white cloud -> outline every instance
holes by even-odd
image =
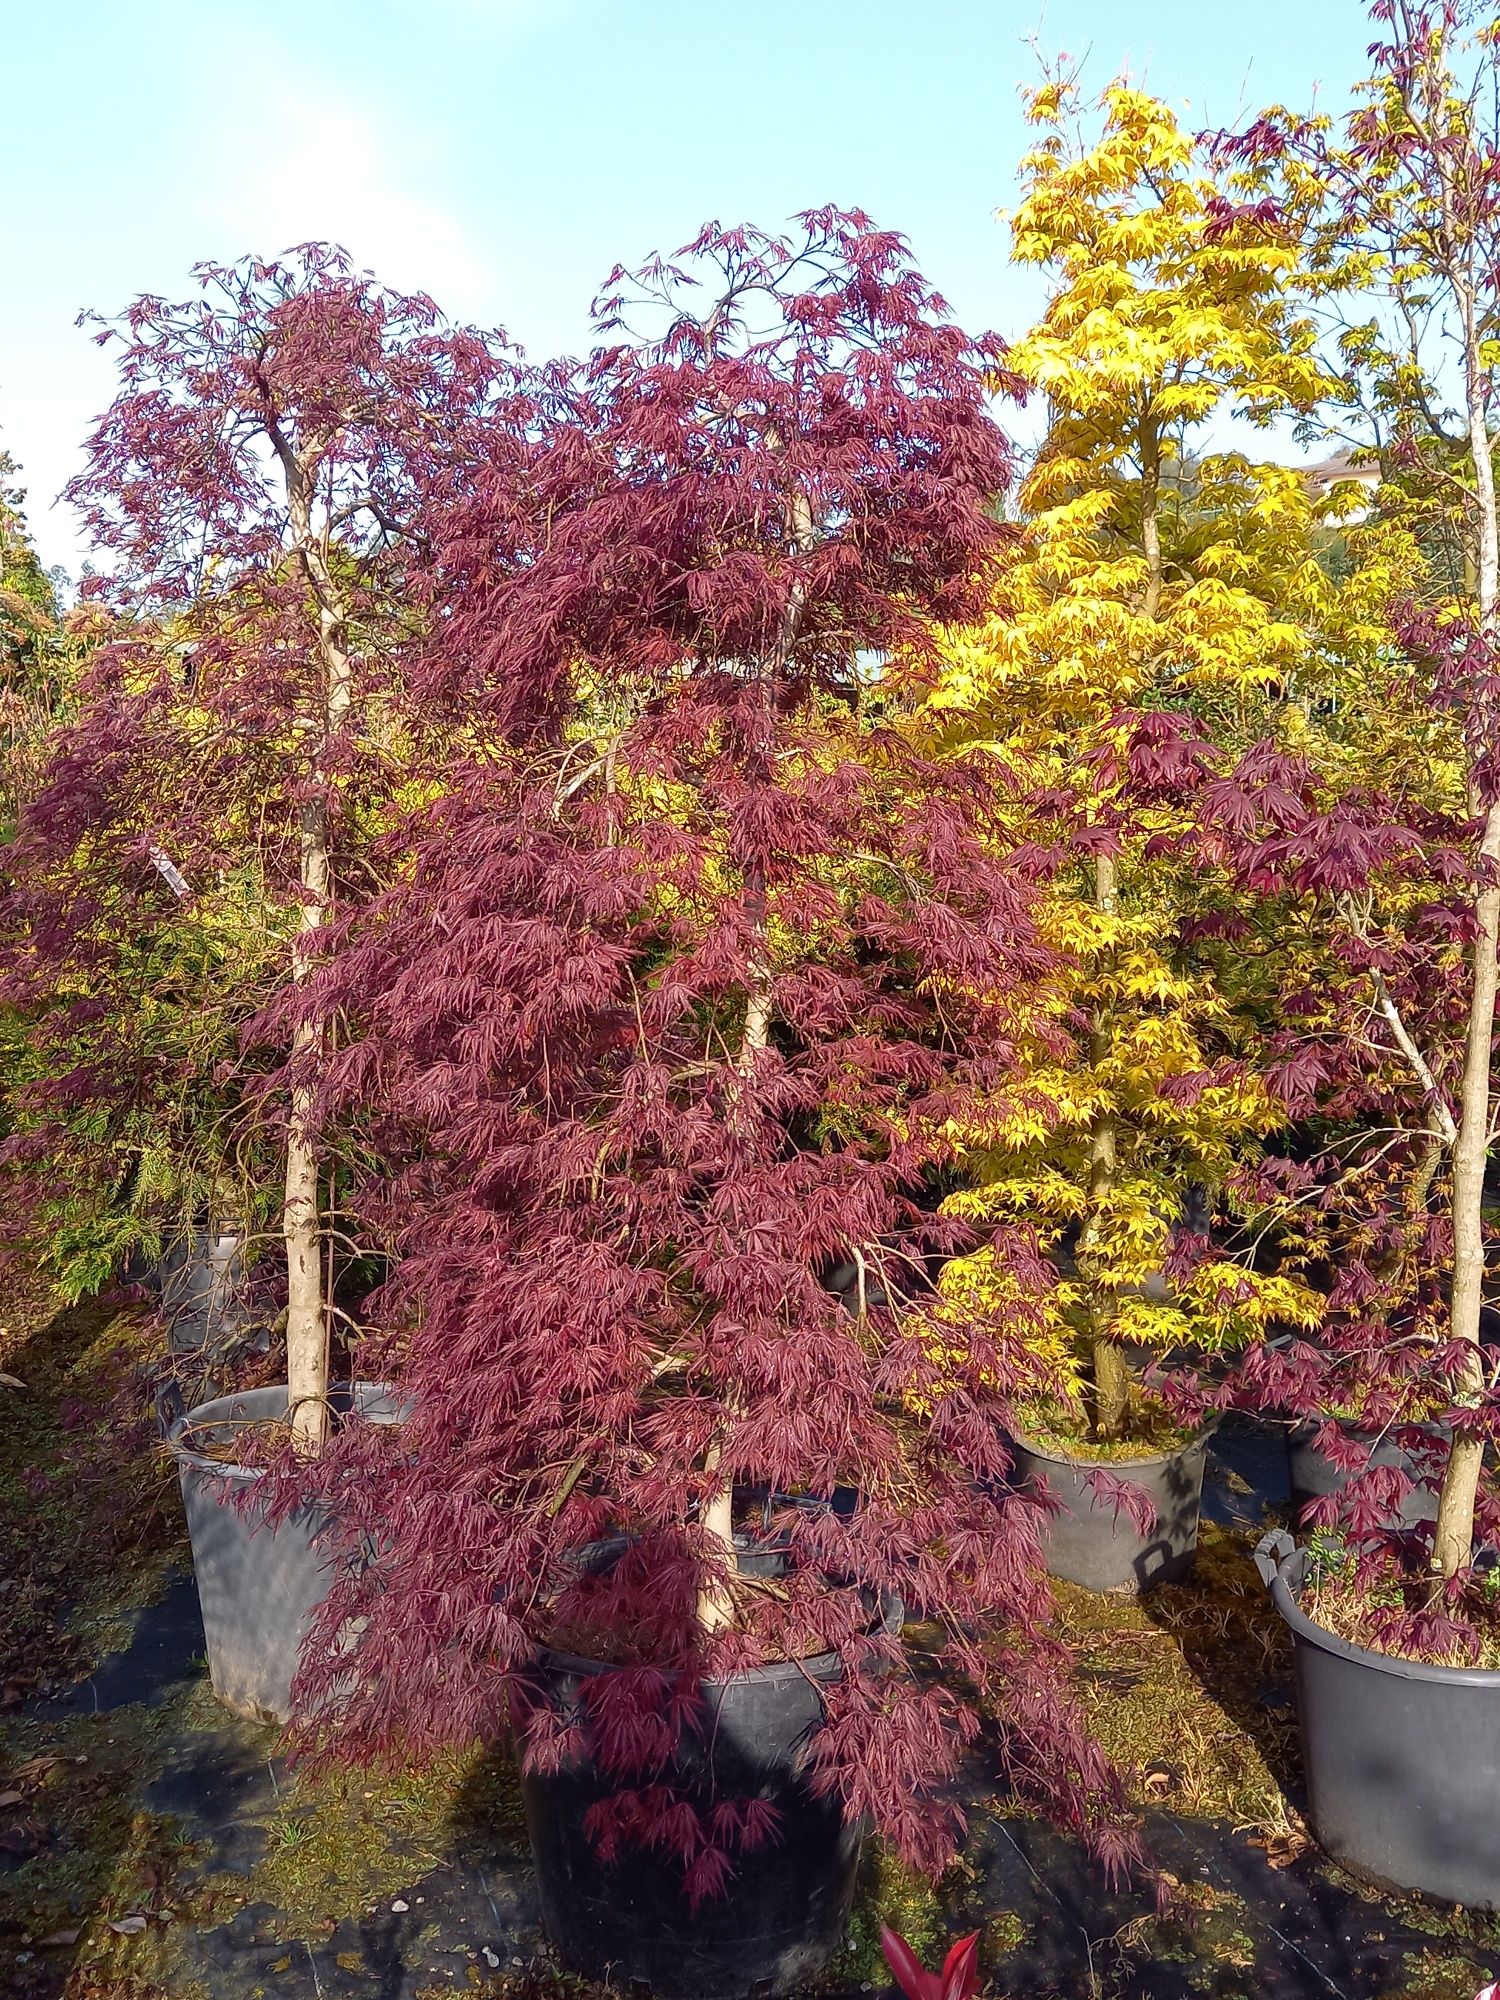
[[[335,240],[392,287],[429,292],[444,309],[461,317],[481,313],[494,288],[493,270],[482,249],[456,214],[413,182],[414,151],[398,156],[396,144],[375,115],[322,89],[304,90],[294,81],[277,79],[267,90],[247,94],[258,115],[219,184],[203,188],[196,201],[205,231],[227,258],[248,250],[270,255],[305,240]]]

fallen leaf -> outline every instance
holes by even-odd
[[[14,1390],[21,1391],[26,1390],[26,1385],[22,1380],[8,1373],[0,1372],[0,1386]]]
[[[9,1808],[22,1803],[24,1795],[20,1790],[7,1790],[0,1793],[0,1809]]]
[[[11,1773],[9,1783],[27,1786],[34,1785],[38,1780],[44,1777],[63,1760],[58,1755],[43,1755],[26,1760]]]
[[[147,1929],[147,1920],[144,1915],[132,1914],[120,1919],[109,1920],[109,1929],[121,1935],[138,1935]]]
[[[1269,1866],[1278,1870],[1289,1866],[1299,1859],[1312,1845],[1310,1837],[1299,1829],[1285,1831],[1275,1831],[1254,1836],[1248,1844],[1265,1852]]]
[[[69,1947],[76,1943],[81,1933],[81,1927],[57,1930],[39,1941],[39,1948],[44,1949]]]

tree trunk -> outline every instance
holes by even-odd
[[[749,969],[744,1027],[736,1065],[741,1082],[751,1074],[758,1054],[769,1045],[772,1010],[772,977],[765,878],[757,862],[744,868],[744,894],[752,915],[756,940]],[[805,613],[806,584],[798,577],[791,586],[769,658],[758,674],[770,695],[789,658]],[[718,1545],[730,1575],[737,1564],[733,1536],[733,1481],[727,1481],[707,1499],[700,1517],[705,1536]],[[787,500],[786,523],[789,546],[797,554],[805,553],[813,547],[817,532],[809,500],[800,488],[794,487]],[[710,1585],[699,1591],[697,1619],[706,1632],[713,1634],[731,1621],[735,1609],[730,1595],[722,1586]],[[705,1457],[705,1470],[711,1473],[718,1469],[722,1446],[716,1439]],[[773,447],[781,447],[775,431],[768,433]]]
[[[1124,1348],[1116,1342],[1102,1336],[1094,1341],[1092,1361],[1095,1391],[1095,1425],[1097,1437],[1102,1441],[1117,1441],[1123,1437],[1128,1423],[1132,1377]]]
[[[287,1263],[287,1322],[286,1339],[290,1418],[294,1445],[306,1453],[320,1450],[328,1437],[329,1331],[324,1293],[318,1150],[313,1129],[313,1089],[305,1082],[292,1089],[286,1149],[283,1224]],[[307,976],[310,933],[322,922],[329,898],[329,859],[325,810],[319,799],[303,807],[301,883],[305,897],[301,922],[293,950],[293,976],[299,983]],[[306,1022],[297,1029],[292,1048],[293,1066],[308,1062],[320,1040],[315,1027]]]
[[[1158,513],[1160,498],[1160,438],[1153,421],[1148,417],[1143,424],[1141,435],[1141,524],[1142,546],[1147,564],[1147,581],[1141,604],[1141,615],[1154,622],[1159,616],[1163,574]]]
[[[716,1546],[717,1557],[726,1564],[730,1575],[734,1573],[736,1558],[733,1535],[733,1487],[726,1484],[713,1495],[701,1512],[701,1524],[708,1542]],[[697,1621],[706,1633],[713,1634],[731,1623],[734,1615],[733,1596],[720,1580],[715,1579],[700,1589],[697,1600]],[[716,1469],[718,1453],[716,1449],[709,1454],[705,1468],[711,1472]]]
[[[1092,1357],[1094,1433],[1101,1440],[1116,1441],[1124,1434],[1129,1414],[1130,1372],[1123,1348],[1107,1333],[1116,1300],[1103,1284],[1098,1265],[1099,1212],[1112,1190],[1116,1171],[1118,1134],[1112,1113],[1096,1113],[1090,1140],[1089,1213],[1079,1240],[1079,1269],[1089,1285],[1089,1310],[1093,1325]],[[1095,863],[1095,909],[1111,918],[1118,908],[1117,872],[1113,856],[1099,855]],[[1090,1060],[1097,1072],[1108,1054],[1108,1024],[1103,1009],[1096,1011],[1090,1034]]]
[[[1452,1176],[1453,1273],[1450,1306],[1450,1338],[1467,1345],[1455,1395],[1458,1404],[1477,1405],[1489,1384],[1479,1337],[1486,1274],[1482,1215],[1484,1174],[1487,1161],[1492,1052],[1497,992],[1497,941],[1500,937],[1500,888],[1484,885],[1477,897],[1469,1021]],[[1472,1558],[1474,1510],[1483,1456],[1483,1440],[1459,1435],[1451,1447],[1438,1505],[1432,1563],[1446,1579],[1468,1566]],[[1480,851],[1482,868],[1500,864],[1500,807],[1490,809]]]
[[[1491,1110],[1491,1087],[1497,989],[1497,948],[1500,938],[1500,802],[1486,802],[1479,788],[1479,770],[1470,768],[1470,810],[1483,824],[1476,869],[1475,922],[1466,1044],[1452,1176],[1453,1277],[1450,1304],[1450,1338],[1466,1346],[1455,1399],[1460,1405],[1477,1405],[1489,1388],[1479,1330],[1485,1280],[1482,1204]],[[1500,585],[1500,534],[1488,416],[1488,391],[1472,278],[1465,266],[1455,265],[1448,274],[1462,319],[1469,449],[1474,478],[1476,612],[1480,636],[1493,645]],[[1472,1562],[1475,1503],[1483,1456],[1483,1441],[1459,1434],[1451,1448],[1438,1503],[1432,1565],[1449,1579]],[[1444,222],[1451,222],[1456,203],[1439,152]]]
[[[323,682],[318,712],[308,718],[316,732],[311,774],[315,792],[301,807],[300,850],[301,917],[292,945],[292,978],[297,985],[306,981],[313,958],[312,937],[332,915],[333,878],[326,766],[330,745],[347,722],[352,700],[352,664],[346,646],[347,610],[329,566],[325,540],[314,527],[313,508],[320,448],[315,442],[298,454],[273,422],[267,432],[283,468],[293,548],[317,608],[316,646]],[[305,1021],[296,1031],[290,1056],[295,1077],[290,1099],[284,1187],[283,1229],[287,1262],[287,1365],[293,1447],[308,1453],[319,1451],[327,1440],[329,1420],[330,1328],[325,1294],[320,1195],[320,1156],[314,1121],[315,1086],[305,1071],[323,1043],[317,1024]]]
[[[1118,1442],[1128,1425],[1132,1376],[1124,1349],[1106,1332],[1116,1301],[1101,1284],[1096,1270],[1091,1277],[1093,1419],[1096,1438]],[[1147,409],[1142,416],[1139,443],[1140,471],[1141,541],[1147,572],[1139,607],[1141,616],[1154,622],[1159,618],[1163,575],[1159,522],[1161,454],[1156,417]],[[1101,1113],[1095,1120],[1090,1142],[1089,1216],[1080,1239],[1080,1265],[1086,1275],[1098,1238],[1098,1211],[1113,1187],[1117,1167],[1118,1137],[1114,1116]],[[1095,861],[1095,909],[1111,919],[1118,911],[1118,879],[1115,858],[1100,854]],[[1101,1008],[1095,1014],[1090,1037],[1090,1060],[1097,1071],[1108,1055],[1108,1018]]]
[[[741,1089],[752,1071],[758,1053],[768,1047],[771,1018],[771,975],[766,940],[765,888],[753,870],[745,892],[756,909],[759,944],[746,1001],[746,1016],[737,1063]],[[701,1512],[701,1525],[708,1540],[718,1545],[720,1556],[732,1576],[736,1563],[733,1529],[733,1481],[727,1481],[708,1498]],[[698,1592],[697,1620],[707,1633],[716,1632],[733,1620],[734,1604],[730,1594],[716,1578]],[[712,1474],[719,1466],[721,1447],[717,1440],[706,1455],[705,1470]]]

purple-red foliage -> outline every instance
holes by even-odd
[[[907,1942],[888,1926],[881,1925],[882,1950],[896,1980],[907,2000],[973,2000],[979,1984],[978,1933],[973,1933],[955,1942],[946,1955],[941,1971],[929,1972],[924,1968]]]
[[[511,358],[493,338],[445,325],[430,300],[388,293],[328,246],[304,245],[280,261],[199,267],[197,295],[181,303],[143,297],[97,337],[117,353],[120,388],[90,440],[87,466],[68,491],[109,568],[87,581],[99,638],[44,778],[5,856],[13,878],[0,917],[9,949],[1,996],[35,1021],[34,1073],[14,1107],[20,1126],[6,1148],[23,1201],[6,1209],[23,1238],[37,1206],[93,1172],[108,1185],[129,1169],[114,1136],[132,1110],[186,1154],[199,1144],[229,1156],[243,1135],[238,1029],[292,971],[279,939],[297,925],[303,809],[318,796],[333,823],[334,896],[344,907],[368,893],[369,838],[388,809],[392,769],[410,749],[404,668],[428,612],[422,518],[463,491],[488,455],[525,452],[531,406]],[[288,511],[287,480],[293,467],[307,490],[311,528],[338,583],[351,684],[345,721],[333,725],[317,605]],[[213,917],[196,931],[195,898],[208,889]]]
[[[702,1678],[828,1650],[843,1666],[808,1756],[813,1783],[935,1869],[963,1830],[955,1780],[989,1713],[1005,1773],[1117,1862],[1127,1849],[1119,1791],[1064,1695],[1030,1503],[1005,1491],[1011,1392],[1027,1378],[1025,1305],[992,1324],[942,1325],[929,1283],[934,1262],[971,1239],[935,1212],[972,1099],[1025,1089],[1010,1043],[1016,1003],[1052,965],[1028,913],[1036,856],[1008,850],[993,767],[930,764],[902,721],[921,679],[929,621],[983,604],[1010,458],[985,397],[998,352],[953,328],[896,239],[854,215],[818,211],[795,242],[711,227],[674,262],[613,283],[604,324],[647,313],[655,331],[602,349],[555,391],[528,477],[545,527],[526,565],[509,560],[516,503],[505,470],[434,521],[433,569],[448,597],[424,670],[430,699],[468,713],[475,743],[414,833],[415,864],[343,934],[313,1004],[341,1010],[348,1037],[322,1093],[328,1117],[366,1120],[387,1165],[365,1196],[401,1253],[362,1367],[391,1376],[413,1410],[399,1437],[349,1429],[311,1471],[353,1550],[372,1535],[378,1562],[344,1569],[300,1678],[314,1741],[363,1754],[497,1736],[516,1716],[526,1756],[546,1769],[588,1743],[621,1792],[592,1826],[603,1847],[644,1840],[678,1853],[695,1894],[719,1886],[738,1842],[775,1836],[748,1804],[707,1816],[671,1786],[671,1748],[700,1723]],[[786,1559],[771,1589],[742,1588],[735,1622],[711,1637],[694,1613],[701,1592],[727,1584],[723,1554],[695,1522],[726,1480]],[[537,1648],[558,1640],[619,1667],[591,1680],[586,1725],[526,1696]],[[874,1612],[893,1592],[935,1631],[935,1671],[917,1678]],[[606,1534],[627,1538],[622,1559],[597,1575],[574,1552]],[[306,1494],[308,1468],[290,1467],[282,1504]],[[1034,1252],[1016,1241],[1015,1265],[1041,1283]]]
[[[1227,1382],[1173,1381],[1170,1400],[1185,1413],[1226,1405],[1315,1422],[1318,1448],[1351,1479],[1307,1510],[1306,1527],[1339,1527],[1351,1540],[1360,1576],[1389,1578],[1392,1563],[1421,1570],[1431,1550],[1432,1526],[1400,1527],[1400,1507],[1417,1484],[1435,1493],[1447,1463],[1446,1433],[1459,1426],[1500,1437],[1500,1397],[1459,1407],[1456,1386],[1465,1349],[1447,1338],[1447,1303],[1453,1227],[1444,1202],[1442,1118],[1455,1116],[1467,1025],[1465,945],[1471,934],[1477,820],[1442,808],[1433,791],[1383,789],[1352,774],[1338,780],[1265,741],[1233,757],[1208,747],[1191,722],[1158,717],[1129,744],[1128,767],[1141,796],[1150,798],[1163,768],[1189,773],[1197,807],[1188,840],[1225,902],[1202,917],[1204,933],[1250,938],[1278,975],[1259,1063],[1262,1081],[1281,1098],[1304,1157],[1262,1160],[1248,1185],[1326,1296],[1326,1312],[1314,1338],[1287,1335],[1246,1349]],[[1473,733],[1483,804],[1494,710],[1491,649],[1459,621],[1440,625],[1416,606],[1393,608],[1394,634],[1435,715],[1458,709]],[[1476,1511],[1481,1541],[1500,1530],[1500,1505],[1486,1484]],[[1369,1464],[1373,1438],[1401,1447],[1410,1469]],[[1430,1087],[1398,1039],[1396,1023],[1430,1065]],[[1433,1645],[1437,1626],[1406,1623],[1405,1643]]]

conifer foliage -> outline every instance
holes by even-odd
[[[1009,457],[985,396],[999,353],[954,328],[895,237],[831,209],[806,216],[794,241],[712,226],[674,261],[615,276],[599,312],[608,344],[568,377],[549,377],[523,499],[507,474],[433,518],[433,570],[449,596],[419,680],[429,701],[464,711],[470,746],[412,838],[415,867],[344,933],[314,1003],[342,1009],[349,1035],[322,1096],[329,1117],[366,1116],[389,1164],[367,1197],[397,1232],[401,1256],[365,1366],[390,1373],[411,1403],[401,1436],[340,1435],[313,1473],[379,1561],[345,1569],[302,1677],[306,1699],[336,1694],[336,1742],[366,1750],[498,1734],[542,1644],[615,1662],[589,1694],[588,1747],[622,1789],[592,1825],[606,1855],[633,1839],[679,1853],[695,1895],[720,1887],[737,1841],[768,1833],[752,1806],[697,1816],[667,1782],[672,1744],[699,1723],[702,1677],[831,1650],[844,1668],[811,1751],[814,1780],[928,1866],[942,1862],[962,1825],[948,1788],[988,1706],[1001,1720],[1001,1756],[1025,1792],[1122,1852],[1112,1781],[1061,1695],[1029,1503],[1004,1493],[1009,1396],[1026,1371],[1024,1309],[934,1337],[928,1271],[973,1234],[936,1211],[967,1106],[1018,1089],[1010,1025],[1050,960],[1029,915],[1033,857],[1004,835],[998,767],[955,774],[929,765],[904,723],[934,617],[963,617],[984,593]],[[916,1682],[874,1613],[894,1593],[941,1630],[945,1673]],[[561,1717],[522,1700],[523,1753],[544,1767],[580,1747]],[[760,1584],[735,1574],[732,1535],[774,1536],[785,1572]],[[577,1551],[615,1535],[625,1552],[600,1571]],[[1019,1234],[997,1252],[1042,1277]]]

